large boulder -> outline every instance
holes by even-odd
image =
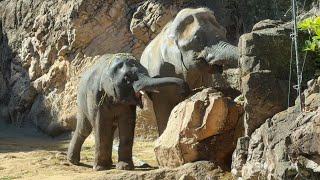
[[[307,179],[318,179],[320,176],[320,117],[320,78],[312,80],[308,83],[309,88],[304,91],[305,99],[305,111],[299,112],[298,104],[279,113],[269,119],[249,137],[239,138],[237,147],[233,154],[232,171],[235,177],[245,179],[292,179],[296,178]]]
[[[160,166],[165,167],[176,167],[185,164],[185,163],[203,159],[210,161],[224,169],[228,169],[230,165],[231,155],[235,147],[235,143],[238,137],[242,135],[241,128],[238,127],[241,125],[242,106],[228,98],[223,96],[223,94],[211,88],[207,88],[199,92],[177,105],[172,111],[166,129],[156,142],[155,149],[156,158]]]

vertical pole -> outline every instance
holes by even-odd
[[[294,27],[294,33],[295,51],[296,62],[297,76],[297,91],[299,99],[299,109],[301,113],[302,111],[302,105],[301,88],[301,76],[299,64],[298,46],[298,38],[297,27],[296,10],[296,1],[294,0],[292,0],[292,11]]]

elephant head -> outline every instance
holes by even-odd
[[[187,69],[196,69],[202,71],[207,71],[210,73],[214,73],[214,69],[219,66],[234,63],[239,57],[237,47],[227,43],[226,36],[226,30],[217,21],[212,11],[206,8],[191,9],[187,8],[180,11],[172,22],[167,24],[162,33],[164,33],[163,41],[161,43],[163,59],[168,59],[172,58],[179,59],[184,67]]]
[[[141,97],[145,92],[158,92],[159,88],[163,86],[178,86],[181,90],[183,96],[188,96],[190,89],[187,83],[181,79],[172,77],[153,78],[148,75],[147,69],[140,64],[131,54],[122,53],[110,56],[106,56],[102,57],[102,61],[107,61],[104,59],[108,59],[107,64],[108,70],[103,73],[100,80],[100,91],[102,87],[105,92],[113,92],[108,94],[112,99],[113,103],[121,103],[137,105],[141,108],[143,108]]]

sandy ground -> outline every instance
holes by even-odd
[[[65,180],[74,179],[93,179],[108,174],[112,174],[116,175],[123,172],[115,169],[107,171],[96,172],[92,168],[94,157],[94,144],[93,137],[89,136],[83,145],[81,157],[81,166],[70,165],[66,160],[66,154],[70,137],[72,135],[65,135],[53,139],[39,132],[33,128],[17,128],[1,124],[0,125],[0,180],[23,179],[50,179],[54,180],[61,179]],[[153,142],[151,141],[145,142],[141,140],[137,140],[134,144],[133,152],[135,157],[134,162],[136,167],[135,171],[142,171],[155,169],[157,165],[153,149]],[[146,168],[138,167],[140,164],[138,158],[146,162],[154,168]],[[114,162],[117,162],[117,152],[113,150],[113,158]],[[117,144],[117,140],[113,143]]]

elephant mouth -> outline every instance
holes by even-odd
[[[195,59],[195,63],[196,63],[199,70],[201,71],[205,70],[210,74],[222,74],[223,72],[223,65],[221,64],[217,64],[214,60],[213,62],[210,58],[209,60],[203,57],[203,53],[201,54]]]
[[[144,104],[143,106],[142,96],[145,95],[146,92],[142,90],[137,90],[139,91],[135,92],[135,96],[137,100],[137,104],[141,110],[142,108],[143,110]],[[159,91],[157,90],[150,90],[150,92],[159,93]]]

